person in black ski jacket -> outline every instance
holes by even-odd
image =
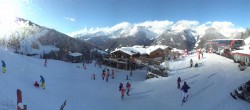
[[[181,79],[179,76],[177,80],[177,86],[178,84],[177,88],[180,89],[180,85]]]
[[[187,96],[188,90],[189,89],[191,88],[185,83],[187,82],[184,82],[184,84],[181,89],[183,92],[183,100],[181,101],[185,102],[186,99],[188,95]]]

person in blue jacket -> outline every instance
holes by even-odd
[[[5,73],[6,73],[6,63],[2,60],[1,59],[2,65],[2,72]]]
[[[187,96],[188,90],[189,89],[191,88],[186,84],[188,83],[184,82],[184,84],[181,89],[183,92],[183,100],[181,101],[185,102],[187,98],[188,94]]]
[[[40,77],[41,78],[40,81],[42,83],[41,86],[44,90],[45,88],[45,80],[43,76],[41,74]]]

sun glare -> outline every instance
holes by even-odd
[[[19,16],[20,12],[20,9],[18,3],[14,1],[5,1],[1,0],[0,3],[0,21],[7,21]]]

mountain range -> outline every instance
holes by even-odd
[[[235,26],[233,23],[225,21],[226,22],[217,22],[219,21],[212,22],[208,22],[201,24],[199,22],[195,21],[182,20],[177,22],[165,21],[148,21],[141,23],[133,24],[126,22],[121,23],[111,27],[99,28],[85,28],[82,30],[69,34],[70,36],[81,40],[88,41],[99,46],[101,48],[107,50],[114,50],[114,49],[122,46],[145,45],[155,45],[160,44],[169,46],[180,49],[186,49],[191,50],[197,48],[201,48],[207,40],[216,39],[242,38],[245,39],[250,36],[243,33],[248,33],[246,29]]]

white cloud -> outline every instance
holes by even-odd
[[[193,28],[198,26],[199,24],[199,22],[197,21],[193,21],[183,20],[179,20],[181,21],[177,21],[172,27],[171,26],[172,30],[177,31],[182,31],[189,28],[193,29]]]
[[[64,19],[69,20],[73,22],[74,21],[76,20],[73,18],[66,18]]]

